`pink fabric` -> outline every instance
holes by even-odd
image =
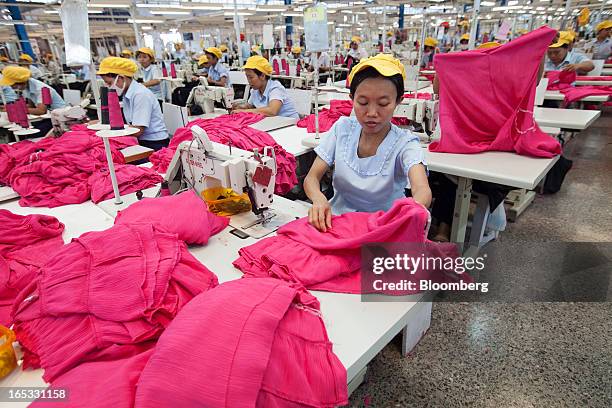
[[[588,96],[607,95],[612,95],[612,87],[600,86],[579,86],[575,87],[571,87],[559,90],[564,94],[564,100],[563,107],[565,107],[571,103],[578,101]]]
[[[341,116],[350,116],[352,111],[353,105],[351,100],[331,100],[329,109],[324,108],[319,111],[319,132],[328,132]],[[299,120],[296,125],[299,127],[306,128],[308,133],[316,133],[315,118],[315,114],[311,114]],[[400,126],[404,126],[408,125],[410,121],[406,118],[393,118],[392,123]],[[418,94],[421,95],[429,95],[427,94]]]
[[[80,125],[58,138],[45,138],[37,142],[25,141],[9,145],[0,145],[0,182],[9,185],[21,196],[20,205],[27,206],[53,207],[84,202],[90,198],[91,190],[88,180],[90,176],[107,165],[103,141],[84,126]],[[132,137],[122,137],[111,141],[111,151],[114,163],[124,164],[124,158],[118,149],[135,144],[136,140]],[[130,183],[125,180],[123,193],[131,188]]]
[[[612,76],[578,76],[577,75],[576,80],[581,81],[612,81]]]
[[[161,173],[166,171],[177,147],[183,141],[191,140],[192,136],[190,128],[195,125],[202,127],[207,133],[211,141],[227,145],[231,145],[247,151],[257,149],[263,153],[264,146],[272,146],[275,152],[277,163],[277,169],[275,193],[284,194],[291,190],[297,183],[296,168],[296,161],[294,156],[283,149],[268,133],[254,129],[248,126],[263,119],[263,115],[243,112],[227,115],[223,115],[213,119],[198,119],[191,122],[185,127],[177,129],[168,148],[164,148],[152,154],[149,158],[155,170]]]
[[[273,71],[275,75],[279,75],[280,71],[279,66],[278,59],[274,59],[273,62]]]
[[[421,71],[423,71],[422,69],[419,74],[419,75],[424,77],[428,80],[432,82],[433,82],[435,78],[435,74],[425,74]],[[430,70],[429,68],[428,70]]]
[[[538,70],[542,59],[556,31],[546,27],[542,27],[511,42],[495,48],[440,54],[436,54],[436,69],[440,82],[440,116],[441,140],[430,144],[429,150],[435,152],[460,153],[477,153],[487,151],[513,151],[519,154],[538,157],[552,157],[561,153],[559,141],[541,131],[533,117],[533,109]]]
[[[430,93],[417,93],[416,95],[416,99],[431,100],[432,96]],[[414,99],[415,97],[415,95],[410,93],[405,93],[403,96],[404,99]]]
[[[168,232],[176,233],[180,239],[190,244],[205,245],[210,237],[225,229],[229,223],[229,218],[217,216],[209,211],[206,203],[191,190],[189,190],[177,195],[155,198],[146,198],[130,206],[126,209],[118,213],[115,219],[115,224],[151,223]]]
[[[316,300],[312,296],[287,283],[274,279],[261,278],[230,281],[193,299],[176,317],[160,338],[154,352],[142,373],[137,386],[135,407],[259,407],[263,408],[288,407],[334,407],[347,404],[347,383],[346,370],[333,352]]]
[[[43,377],[47,381],[52,381],[83,362],[113,360],[132,356],[148,349],[147,342],[156,339],[182,307],[196,295],[217,286],[217,277],[190,254],[184,242],[178,240],[175,234],[168,233],[148,224],[116,225],[105,231],[87,233],[67,244],[42,268],[37,277],[16,299],[13,311],[15,333],[24,351],[24,368],[41,366],[45,371]]]
[[[547,87],[547,90],[559,90],[568,88],[572,86],[572,83],[576,81],[577,77],[575,72],[563,71],[549,71],[544,74],[549,80]]]
[[[35,276],[39,268],[63,246],[62,233],[65,226],[54,217],[43,215],[33,215],[23,216],[14,214],[7,210],[0,209],[0,223],[2,232],[0,236],[0,324],[8,327],[13,323],[10,314],[13,303],[19,292],[28,285]]]
[[[69,397],[64,401],[39,400],[29,405],[29,408],[69,407],[74,408],[133,408],[137,382],[143,369],[154,351],[152,347],[147,350],[133,356],[115,360],[86,362],[74,368],[53,381],[50,389],[66,390]]]
[[[239,258],[232,263],[247,276],[262,277],[269,276],[301,284],[308,289],[347,293],[362,293],[360,268],[361,264],[361,245],[378,242],[426,243],[426,230],[429,214],[423,207],[410,198],[396,201],[387,212],[380,211],[373,213],[349,213],[332,217],[332,229],[324,233],[319,231],[308,223],[308,219],[304,218],[288,223],[279,229],[276,236],[260,240],[254,244],[239,250]]]
[[[136,166],[134,165],[115,165],[115,171],[120,192],[123,194],[128,194],[154,186],[162,182],[163,178],[156,172],[150,168]],[[114,197],[111,178],[108,168],[103,167],[91,175],[87,181],[91,190],[91,200],[95,203],[110,199]]]

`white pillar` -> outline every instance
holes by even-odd
[[[237,7],[237,1],[235,0],[233,1],[234,11],[233,22],[237,40],[238,48],[238,53],[239,63],[241,67],[245,64],[244,63],[242,55],[242,42],[240,38],[240,30]]]
[[[472,19],[471,22],[470,35],[469,42],[468,46],[470,50],[474,49],[475,47],[477,28],[480,5],[480,0],[475,0],[474,2]]]
[[[135,3],[136,2],[132,1],[132,5],[130,7],[130,13],[132,20],[132,24],[135,36],[137,47],[137,48],[141,48],[143,46],[141,37],[136,21],[137,16]]]

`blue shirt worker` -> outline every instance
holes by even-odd
[[[110,89],[114,89],[119,96],[123,95],[123,112],[126,120],[131,126],[139,128],[137,135],[140,145],[151,148],[156,151],[169,145],[169,137],[157,98],[148,88],[134,80],[133,78],[138,69],[137,65],[132,61],[124,58],[116,57],[107,57],[101,63],[98,73]]]
[[[47,113],[47,106],[42,103],[42,87],[50,88],[52,102],[49,109],[55,109],[67,106],[64,101],[58,93],[51,87],[42,82],[31,77],[31,72],[28,68],[16,66],[8,66],[2,72],[2,77],[0,80],[0,86],[7,86],[12,88],[12,90],[20,91],[24,98],[29,102],[28,113],[32,115],[42,115]]]
[[[612,20],[606,20],[599,23],[596,27],[597,36],[593,42],[593,59],[607,60],[612,53],[612,39],[611,41],[610,36],[612,29]]]
[[[220,60],[222,56],[222,51],[218,48],[214,47],[210,47],[205,50],[205,54],[208,59],[209,63],[208,76],[208,81],[209,85],[215,86],[230,87],[231,85],[229,77],[229,70]]]
[[[414,200],[426,207],[430,205],[432,196],[427,177],[423,150],[420,146],[418,137],[391,124],[394,110],[401,101],[404,91],[405,70],[401,62],[389,55],[380,54],[361,61],[349,74],[350,94],[356,116],[341,118],[323,138],[321,143],[315,150],[317,156],[304,182],[304,189],[313,204],[309,211],[309,222],[320,231],[332,230],[331,216],[355,211],[370,212],[389,209],[395,200],[405,197],[405,188],[410,188]],[[320,190],[320,179],[334,166],[333,184],[334,195],[330,202]]]
[[[247,103],[235,106],[233,111],[246,111],[259,113],[268,116],[278,116],[299,118],[299,115],[285,88],[277,81],[270,79],[273,70],[268,60],[261,56],[254,56],[249,58],[243,68],[251,89],[251,95]]]
[[[136,54],[140,67],[138,74],[142,81],[142,85],[150,89],[159,100],[163,99],[161,88],[161,80],[162,74],[158,66],[154,64],[155,60],[155,56],[153,50],[147,47],[143,47],[138,50]]]
[[[594,65],[590,59],[584,55],[575,51],[570,51],[569,48],[570,40],[565,36],[560,36],[558,40],[550,45],[547,52],[547,56],[544,68],[545,71],[560,71],[560,70],[573,72],[574,70],[578,75],[583,75],[593,70],[594,69]]]

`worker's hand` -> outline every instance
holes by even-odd
[[[576,71],[578,67],[577,64],[568,64],[561,70],[563,71],[572,72]]]
[[[329,203],[326,199],[314,201],[312,206],[309,210],[309,223],[319,230],[319,231],[326,232],[332,228],[331,220],[332,216],[331,207]]]

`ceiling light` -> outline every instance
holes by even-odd
[[[118,4],[110,3],[90,3],[89,2],[88,7],[93,8],[128,8],[131,6],[127,4],[122,4],[116,3]]]
[[[136,20],[129,18],[131,19],[127,19],[128,24],[129,23],[133,23],[134,22],[138,24],[159,24],[164,22],[164,20],[148,19],[134,19]]]
[[[497,3],[490,1],[483,1],[485,2],[481,2],[481,6],[488,7],[496,6],[494,5]]]
[[[237,12],[236,14],[239,16],[252,16],[253,14],[253,12]],[[225,17],[226,16],[234,16],[234,12],[227,12],[227,11],[223,13]]]
[[[59,10],[44,10],[44,13],[47,14],[59,14]]]
[[[140,28],[143,30],[151,30],[154,28],[151,26],[141,26]]]
[[[513,6],[518,4],[519,3],[518,0],[511,0],[507,2],[508,6]]]
[[[162,10],[152,10],[150,13],[154,15],[189,15],[192,14],[188,11],[182,11]]]
[[[287,13],[283,13],[284,16],[298,17],[302,17],[303,15],[303,13],[289,12]]]

